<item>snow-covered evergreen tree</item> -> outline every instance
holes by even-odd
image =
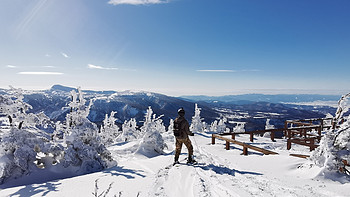
[[[19,129],[23,129],[23,126],[29,127],[33,127],[37,124],[44,124],[45,119],[48,120],[48,118],[43,113],[38,116],[34,114],[27,114],[27,110],[32,109],[32,106],[23,101],[24,98],[22,89],[17,89],[10,86],[9,94],[1,95],[0,96],[0,113],[6,115],[9,121],[11,127],[16,127]]]
[[[275,126],[271,124],[270,123],[270,119],[266,119],[265,130],[271,129],[275,129]],[[271,133],[269,132],[265,132],[263,135],[263,137],[270,138],[271,137]]]
[[[165,133],[165,127],[163,124],[162,120],[160,118],[163,116],[156,117],[155,113],[153,116],[153,110],[149,106],[145,115],[145,120],[143,125],[141,128],[141,132],[143,135],[142,142],[141,140],[140,145],[137,151],[138,152],[147,156],[152,156],[156,154],[162,154],[164,149],[166,146],[162,137],[161,133]]]
[[[348,111],[350,106],[349,104],[350,93],[341,97],[338,103],[338,108],[335,117],[335,121],[339,126],[339,128],[333,128],[327,131],[320,141],[320,146],[315,150],[311,156],[311,159],[319,166],[323,168],[322,174],[326,176],[335,172],[343,172],[350,176],[350,169],[344,163],[350,164],[350,125],[349,121],[350,119],[350,115],[344,117],[344,114]],[[342,118],[346,121],[341,122]]]
[[[73,89],[71,92],[72,100],[69,104],[70,109],[70,113],[66,117],[66,130],[64,133],[64,137],[65,145],[63,163],[64,167],[74,166],[79,167],[79,173],[85,173],[97,171],[110,167],[117,164],[113,160],[110,153],[106,148],[100,137],[97,134],[98,129],[96,125],[88,120],[87,117],[89,113],[92,102],[87,106],[85,105],[86,101],[80,88],[78,88],[78,95]]]
[[[37,125],[44,124],[47,118],[44,114],[34,115],[36,114],[26,114],[27,110],[32,108],[31,106],[23,101],[22,89],[16,89],[11,87],[10,94],[8,95],[0,95],[0,114],[7,116],[7,117],[11,126],[9,130],[2,131],[0,141],[0,184],[6,179],[11,177],[16,178],[28,173],[37,168],[35,163],[37,160],[37,153],[47,145],[49,141],[49,135],[34,127]]]
[[[194,117],[193,115],[190,127],[190,131],[195,132],[203,132],[205,129],[205,124],[204,126],[202,120],[203,120],[200,116],[201,110],[202,109],[198,107],[197,103],[195,104],[195,108]]]
[[[215,120],[211,123],[210,127],[210,131],[212,132],[216,132],[217,130],[218,121],[216,120]]]
[[[174,127],[174,120],[172,119],[171,118],[169,124],[168,129],[168,133],[173,133]]]
[[[217,131],[215,132],[219,133],[223,133],[226,132],[226,124],[225,124],[227,121],[228,120],[224,117],[222,117],[219,121],[217,127]]]
[[[237,125],[233,128],[233,132],[236,133],[241,133],[245,132],[245,127],[244,129],[245,125],[245,122],[237,122]]]
[[[103,125],[101,126],[101,130],[99,134],[103,142],[107,145],[109,145],[115,142],[117,138],[121,133],[121,131],[119,131],[119,128],[117,124],[116,126],[116,120],[118,120],[114,117],[117,112],[112,111],[109,117],[107,113],[105,116],[105,118],[103,121]]]
[[[124,142],[131,141],[137,139],[138,139],[142,136],[141,135],[140,131],[137,130],[137,123],[135,119],[136,118],[132,118],[128,121],[125,120],[122,126],[122,130],[121,134],[117,137],[117,141],[120,142]]]

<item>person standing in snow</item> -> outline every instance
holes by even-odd
[[[179,164],[178,160],[181,152],[182,146],[184,143],[188,150],[188,158],[187,163],[194,163],[195,161],[193,158],[193,147],[190,140],[188,136],[194,136],[194,134],[190,131],[188,122],[185,118],[184,116],[185,114],[185,110],[181,107],[178,111],[178,116],[174,121],[174,133],[176,140],[176,148],[174,161],[174,165]]]

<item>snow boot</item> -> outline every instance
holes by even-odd
[[[193,159],[193,156],[189,156],[187,162],[187,164],[193,164],[197,162]]]
[[[177,159],[175,162],[174,160],[173,166],[178,165],[176,164],[180,164],[180,163]]]

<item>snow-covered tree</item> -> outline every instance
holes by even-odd
[[[210,131],[212,132],[216,132],[217,130],[218,121],[216,120],[215,120],[211,123],[210,127]]]
[[[64,167],[74,166],[79,168],[79,173],[85,173],[97,171],[110,167],[116,164],[113,160],[110,153],[106,148],[100,137],[97,135],[98,129],[96,125],[88,120],[87,116],[88,116],[92,102],[87,106],[85,105],[86,101],[80,88],[78,88],[78,95],[73,89],[71,92],[72,100],[69,104],[70,109],[70,113],[66,117],[66,130],[64,133],[64,138],[65,144],[63,163]]]
[[[171,118],[169,124],[168,129],[168,133],[172,132],[170,133],[172,133],[174,129],[174,120],[172,119]]]
[[[10,88],[9,94],[0,95],[0,114],[7,116],[10,125],[10,129],[1,132],[0,145],[0,184],[6,179],[11,177],[16,178],[25,174],[29,173],[37,168],[35,162],[37,162],[37,153],[42,149],[49,144],[49,135],[34,126],[45,126],[46,122],[49,122],[47,116],[42,113],[37,114],[26,114],[27,110],[33,107],[23,101],[24,96],[21,89]]]
[[[226,124],[224,124],[228,121],[227,120],[225,117],[221,117],[219,120],[218,122],[218,120],[214,120],[211,124],[210,129],[211,132],[220,133],[229,132],[229,130],[230,129],[226,128]]]
[[[266,119],[265,130],[271,129],[275,129],[275,126],[271,124],[270,123],[270,119]],[[263,135],[263,137],[270,138],[271,137],[271,133],[269,132],[265,132]]]
[[[226,132],[226,124],[224,124],[228,121],[227,120],[225,117],[222,117],[219,121],[217,127],[217,133],[222,133]]]
[[[33,107],[27,103],[23,101],[24,98],[22,89],[17,89],[10,86],[9,94],[1,95],[0,96],[0,113],[6,115],[9,120],[10,126],[17,127],[17,128],[22,130],[23,126],[29,127],[33,127],[38,124],[40,124],[44,125],[44,122],[49,120],[48,119],[46,115],[42,113],[38,116],[34,114],[30,113],[31,114],[27,114],[27,111]]]
[[[153,110],[149,106],[145,115],[145,120],[143,125],[141,128],[141,132],[143,135],[143,137],[137,152],[141,153],[147,156],[151,156],[157,154],[162,154],[164,149],[166,146],[162,137],[161,133],[165,133],[165,127],[163,124],[162,120],[160,118],[163,116],[156,117],[155,113],[153,116]]]
[[[344,164],[350,164],[350,125],[349,121],[350,119],[350,115],[344,117],[344,114],[348,111],[350,106],[349,104],[350,93],[341,97],[338,103],[338,107],[337,111],[335,115],[335,122],[340,126],[337,128],[333,128],[328,130],[325,135],[321,138],[320,145],[313,153],[310,158],[319,166],[323,168],[322,174],[326,176],[332,173],[337,172],[343,172],[350,176],[350,169]],[[344,119],[345,121],[341,123],[341,119]]]
[[[197,103],[195,104],[195,108],[194,117],[193,115],[190,127],[190,130],[193,132],[203,132],[205,129],[205,124],[204,126],[202,120],[203,120],[200,116],[201,110],[202,109],[198,107]]]
[[[114,117],[117,112],[112,111],[109,117],[107,113],[105,116],[105,119],[103,120],[103,124],[101,127],[100,133],[99,134],[103,142],[107,145],[109,145],[115,142],[116,138],[120,135],[121,131],[119,131],[119,128],[115,121],[118,120]]]
[[[245,125],[245,122],[237,122],[237,125],[233,128],[233,132],[236,133],[241,133],[245,132],[245,127],[244,129]]]
[[[137,123],[135,119],[136,118],[132,118],[128,121],[125,120],[122,126],[122,130],[121,134],[117,137],[117,141],[120,142],[124,142],[131,141],[137,139],[138,139],[142,136],[141,135],[140,131],[137,130]]]
[[[6,179],[11,177],[16,178],[29,173],[36,168],[37,168],[35,164],[37,153],[44,146],[48,139],[43,137],[38,136],[36,132],[29,130],[25,129],[11,128],[8,132],[2,135],[0,142],[0,184]]]

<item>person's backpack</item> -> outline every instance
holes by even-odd
[[[178,120],[177,118],[174,122],[174,126],[173,129],[175,138],[176,137],[180,136],[181,134],[180,128],[181,126],[182,121],[178,121]]]

